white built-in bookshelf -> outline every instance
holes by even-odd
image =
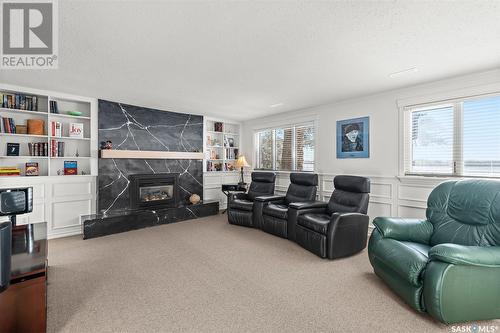
[[[0,167],[15,167],[21,170],[21,176],[26,176],[26,163],[38,162],[39,176],[64,176],[64,161],[77,161],[77,175],[96,175],[96,161],[97,155],[96,140],[93,136],[95,131],[94,117],[96,105],[95,99],[74,96],[63,94],[59,95],[52,93],[43,94],[43,91],[26,89],[19,90],[0,85],[0,117],[2,117],[0,124]],[[27,133],[27,127],[28,120],[39,120],[43,122],[43,132],[35,134]],[[69,127],[73,123],[83,127],[83,134],[81,138],[69,136]],[[19,144],[19,156],[7,156],[7,149],[8,143]],[[27,104],[22,102],[23,96],[36,97],[37,105],[31,104],[31,110],[26,110]],[[54,136],[52,132],[52,122],[60,123],[62,130],[60,136]],[[16,101],[16,95],[20,96],[17,103],[4,101],[3,96],[13,96]],[[10,118],[17,127],[6,125],[3,118]],[[56,102],[58,113],[54,113],[52,102]],[[59,154],[54,150],[58,142],[62,142],[58,146]],[[71,115],[67,112],[75,112],[80,115]],[[38,149],[33,148],[36,142]],[[10,132],[6,127],[12,128]],[[32,156],[36,154],[45,156]]]
[[[219,172],[238,171],[233,165],[238,157],[240,150],[240,124],[207,119],[205,123],[205,172]]]

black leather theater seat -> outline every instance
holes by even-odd
[[[275,235],[285,238],[289,238],[293,240],[295,235],[295,223],[290,225],[289,206],[293,203],[315,201],[318,181],[318,174],[302,173],[290,173],[290,184],[285,196],[268,196],[256,198],[256,207],[262,207],[262,212],[260,222],[262,230]]]
[[[231,202],[231,208],[239,210],[248,211],[250,211],[250,213],[253,209],[253,201],[251,201],[243,199],[233,199]]]
[[[332,259],[351,255],[360,251],[366,247],[369,218],[366,214],[368,207],[370,187],[370,180],[364,177],[350,176],[335,176],[334,184],[335,189],[328,203],[315,202],[290,205],[289,214],[292,223],[296,223],[295,239],[298,244],[321,257]],[[311,209],[315,211],[306,212]]]
[[[287,219],[288,217],[288,208],[289,207],[284,204],[280,204],[270,203],[264,207],[263,212],[264,214],[282,219]]]
[[[249,189],[247,193],[235,193],[229,197],[228,206],[228,219],[229,223],[249,227],[256,227],[254,220],[254,202],[256,197],[266,195],[273,195],[276,175],[270,172],[253,172],[251,176],[252,180]]]

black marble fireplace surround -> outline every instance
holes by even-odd
[[[110,140],[113,144],[113,149],[128,150],[199,152],[203,151],[203,116],[163,111],[101,100],[98,101],[99,142]],[[198,194],[202,199],[203,191],[203,171],[202,160],[118,159],[99,159],[98,166],[98,212],[103,213],[111,213],[116,210],[128,209],[130,202],[129,193],[130,175],[139,174],[178,173],[179,202],[188,202],[188,198],[193,194]]]
[[[188,200],[192,194],[197,194],[203,199],[203,169],[202,160],[146,159],[108,159],[100,158],[98,162],[98,214],[84,218],[84,239],[102,235],[136,229],[141,227],[167,223],[214,214],[218,211],[212,203],[202,203],[191,206]],[[181,152],[203,152],[203,116],[151,109],[103,100],[98,101],[98,112],[99,142],[110,140],[113,144],[113,149],[122,150],[170,151]],[[134,191],[130,187],[136,175],[153,176],[160,174],[176,174],[176,193],[175,201],[152,207],[137,206],[131,207],[130,195]]]

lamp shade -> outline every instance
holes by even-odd
[[[250,165],[248,164],[244,155],[240,155],[236,161],[235,163],[235,167],[239,168],[244,167],[249,167]]]

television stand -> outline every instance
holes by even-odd
[[[12,262],[10,286],[2,293],[0,293],[0,312],[1,316],[0,325],[0,332],[46,332],[47,314],[46,296],[47,292],[47,223],[32,224],[17,226],[12,229]]]

